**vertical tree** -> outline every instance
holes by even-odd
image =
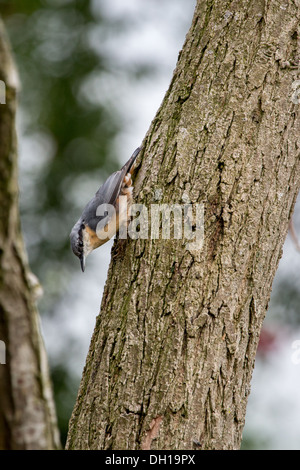
[[[34,291],[36,284],[28,266],[20,226],[18,202],[17,145],[15,127],[17,76],[2,22],[0,22],[0,78],[5,85],[6,93],[5,104],[0,105],[0,172],[1,176],[0,189],[1,212],[0,217],[0,338],[5,344],[5,364],[0,365],[0,449],[52,449],[60,447],[46,355],[40,332],[38,312],[36,308]]]
[[[189,449],[200,445],[204,449],[235,449],[240,447],[247,400],[258,341],[270,294],[272,284],[300,184],[299,133],[299,106],[295,96],[295,84],[299,78],[299,2],[232,0],[198,0],[193,20],[164,100],[145,138],[144,149],[135,187],[135,200],[150,207],[159,189],[164,203],[181,203],[186,196],[193,203],[203,202],[205,209],[205,233],[203,250],[196,252],[190,251],[178,240],[130,240],[120,249],[121,240],[116,242],[101,306],[70,425],[67,449]]]

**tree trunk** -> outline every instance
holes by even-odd
[[[224,1],[198,0],[192,24],[179,58],[170,87],[145,139],[142,159],[135,185],[135,200],[149,207],[161,196],[160,203],[181,203],[186,200],[204,204],[204,243],[201,251],[188,250],[182,240],[120,240],[115,243],[99,316],[97,320],[76,404],[71,418],[67,445],[67,449],[239,449],[241,442],[247,401],[260,332],[267,308],[272,284],[300,184],[298,79],[300,2],[249,0]]]
[[[32,449],[41,450],[59,448],[59,440],[46,355],[40,332],[38,314],[35,302],[33,276],[28,267],[25,250],[21,234],[18,205],[17,149],[15,127],[17,76],[2,22],[0,22],[0,78],[5,95],[0,106],[0,201],[1,205],[0,226],[0,329],[1,350],[0,383],[0,449]]]

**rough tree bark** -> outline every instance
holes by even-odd
[[[296,90],[299,73],[299,36],[300,10],[299,1],[198,0],[191,27],[182,50],[168,91],[144,141],[144,149],[135,186],[136,201],[148,205],[156,202],[157,189],[162,191],[162,203],[180,203],[187,195],[192,203],[204,202],[205,211],[205,233],[203,250],[197,253],[188,251],[180,240],[129,240],[121,250],[121,240],[115,243],[99,316],[97,320],[77,400],[70,423],[67,449],[236,449],[240,447],[251,378],[261,327],[265,316],[272,284],[300,184],[299,128],[299,107]]]
[[[0,19],[0,78],[6,89],[6,104],[0,104],[0,201],[1,205],[0,220],[0,339],[5,346],[5,364],[0,365],[0,449],[54,449],[59,447],[59,439],[45,350],[40,333],[38,312],[35,303],[33,277],[29,269],[20,227],[18,200],[17,149],[15,126],[17,76],[4,28]]]

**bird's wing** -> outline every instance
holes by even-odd
[[[101,203],[105,203],[114,205],[120,193],[121,188],[124,178],[131,168],[135,160],[141,149],[142,148],[138,147],[130,158],[120,170],[112,174],[99,189],[96,194],[96,198],[101,199]]]
[[[103,216],[97,216],[96,214],[98,206],[105,204],[109,204],[115,206],[118,197],[120,193],[122,184],[125,176],[130,170],[141,148],[137,148],[133,154],[130,158],[120,170],[112,174],[108,178],[99,189],[91,201],[87,205],[83,212],[82,217],[83,220],[87,218],[86,215],[88,215],[89,225],[94,231],[100,220],[104,218]]]

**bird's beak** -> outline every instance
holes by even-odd
[[[82,272],[86,271],[85,270],[85,256],[82,254],[80,258],[80,261]]]

